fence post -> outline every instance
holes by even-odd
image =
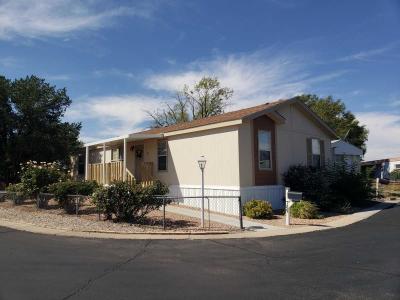
[[[239,215],[240,229],[242,230],[244,229],[243,224],[242,206],[241,196],[238,197],[239,207]]]
[[[166,212],[165,209],[165,197],[163,197],[163,230],[166,230],[165,217]]]
[[[79,197],[75,197],[76,211],[76,217],[78,217],[79,211]]]
[[[378,199],[379,195],[379,178],[376,178],[376,199]]]
[[[285,214],[286,212],[285,219],[286,219],[285,223],[288,227],[290,224],[290,212],[289,201],[288,197],[289,189],[288,187],[285,187],[285,211],[286,209]]]
[[[209,197],[207,197],[208,201],[208,223],[209,227],[208,225],[209,229],[208,227],[209,231],[211,227],[210,218],[210,201]]]

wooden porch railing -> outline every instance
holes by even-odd
[[[97,163],[99,164],[89,164],[89,171],[88,169],[89,176],[89,180],[93,180],[100,184],[103,183],[103,164],[101,163]]]
[[[131,184],[135,183],[136,181],[136,180],[133,174],[127,169],[126,172],[127,172],[126,177],[126,181]]]
[[[115,181],[123,181],[123,161],[118,161],[116,162],[106,163],[105,168],[106,184],[110,184]],[[145,162],[140,165],[141,171],[141,175],[142,179],[140,183],[144,186],[148,186],[154,184],[153,169],[153,162]],[[95,164],[89,164],[89,180],[93,180],[99,183],[99,184],[103,184],[103,163],[99,163]],[[134,175],[126,168],[126,181],[132,184],[136,182]]]
[[[115,181],[119,181],[123,179],[123,162],[121,161],[116,161],[118,162],[114,162],[108,163],[106,165],[106,183],[109,184]]]

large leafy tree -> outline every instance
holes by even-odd
[[[334,99],[330,96],[323,98],[313,95],[308,94],[297,97],[306,104],[323,120],[334,130],[340,138],[362,149],[366,153],[366,142],[368,139],[368,129],[363,125],[361,125],[352,112],[346,109],[346,107],[342,100],[338,99]]]
[[[78,139],[81,127],[81,123],[69,123],[62,120],[66,110],[71,105],[71,100],[68,96],[65,88],[61,89],[57,89],[42,79],[35,76],[31,76],[22,79],[18,79],[10,82],[6,80],[7,84],[2,84],[6,86],[2,103],[2,111],[8,120],[12,120],[12,122],[6,122],[3,124],[11,124],[11,128],[8,128],[8,133],[6,143],[5,157],[9,158],[7,162],[6,170],[0,173],[1,178],[5,181],[12,181],[16,179],[19,168],[19,164],[28,160],[45,161],[59,161],[67,166],[69,163],[70,156],[76,153],[81,145]]]
[[[9,166],[11,161],[11,158],[9,154],[10,141],[13,133],[13,115],[10,98],[10,81],[3,76],[0,76],[0,185],[1,183],[1,178],[5,178]]]
[[[182,122],[198,119],[223,113],[227,105],[229,100],[233,94],[233,90],[226,87],[221,87],[219,80],[216,78],[204,77],[192,87],[185,85],[182,91],[176,92],[175,101],[171,104],[167,103],[164,108],[149,113],[153,120],[153,124],[152,127],[162,127]]]

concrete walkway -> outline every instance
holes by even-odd
[[[167,212],[174,213],[196,218],[201,218],[201,211],[175,205],[170,205],[165,207]],[[235,227],[240,227],[239,217],[231,216],[233,217],[214,213],[210,212],[210,219],[212,222],[216,222],[227,225]],[[265,224],[255,221],[251,221],[243,219],[243,225],[246,230],[256,231],[273,230],[278,230],[283,228],[279,227]],[[205,211],[205,222],[207,227],[208,221],[208,213],[209,212]]]

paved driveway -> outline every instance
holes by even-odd
[[[0,299],[204,299],[366,299],[400,299],[400,206],[396,206],[359,223],[342,228],[293,236],[243,240],[149,241],[93,240],[74,238],[67,238],[38,235],[0,228]]]

